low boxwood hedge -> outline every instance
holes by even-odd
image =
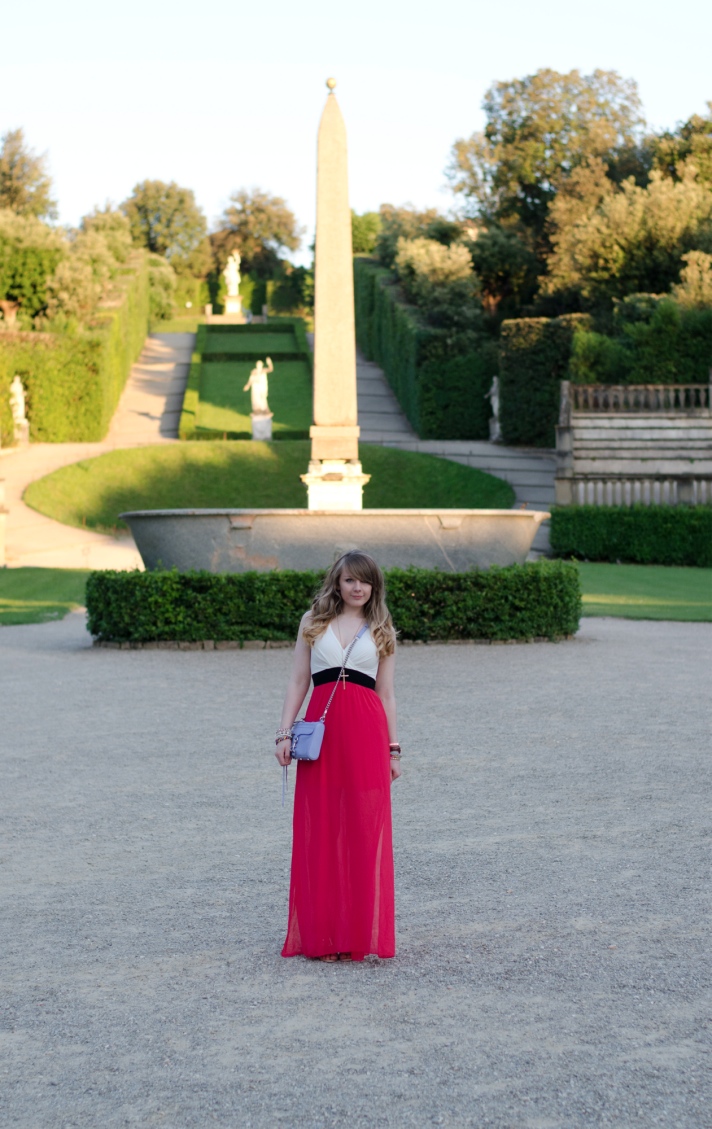
[[[97,640],[105,642],[294,640],[302,616],[323,578],[320,572],[277,571],[268,573],[216,574],[205,572],[180,573],[175,570],[150,572],[105,571],[89,574],[86,592],[89,631]],[[542,561],[459,574],[422,569],[391,569],[386,574],[388,601],[401,640],[525,640],[537,637],[560,638],[576,633],[581,613],[581,596],[577,566],[560,561]]]
[[[553,507],[550,528],[551,549],[557,557],[574,557],[592,561],[706,567],[712,566],[712,506],[635,505],[631,506],[584,506]]]

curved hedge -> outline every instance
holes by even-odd
[[[180,573],[174,570],[150,572],[93,572],[87,580],[86,599],[89,631],[101,642],[294,640],[301,617],[322,580],[322,573],[282,571],[264,573],[216,574],[205,572]],[[463,573],[447,573],[417,568],[387,570],[386,577],[388,603],[402,640],[528,640],[534,638],[558,639],[577,632],[581,611],[581,594],[577,567],[569,562],[543,561]]]
[[[712,506],[641,505],[629,506],[570,506],[553,508],[550,526],[550,543],[555,556],[572,557],[594,561],[702,567],[712,567]]]

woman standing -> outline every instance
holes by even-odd
[[[354,549],[344,554],[331,568],[311,608],[301,621],[276,747],[277,761],[284,766],[290,764],[290,731],[313,678],[314,688],[305,719],[320,718],[337,681],[341,680],[327,714],[321,754],[316,761],[299,761],[294,803],[293,842],[288,928],[282,956],[303,955],[324,960],[362,960],[367,953],[389,958],[395,955],[394,898],[390,785],[400,774],[400,747],[397,741],[394,687],[395,633],[385,601],[384,576],[373,558]],[[352,642],[344,678],[340,678],[342,664]]]

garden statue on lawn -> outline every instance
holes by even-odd
[[[272,413],[269,408],[268,401],[268,376],[275,370],[271,358],[267,356],[265,365],[259,359],[251,372],[243,391],[251,390],[251,409],[252,439],[272,440]]]

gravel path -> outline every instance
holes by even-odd
[[[709,626],[587,619],[577,640],[559,645],[403,647],[398,678],[405,774],[394,790],[399,950],[395,961],[333,966],[278,957],[286,920],[290,825],[270,747],[291,655],[286,651],[171,652],[91,650],[79,614],[57,624],[0,629],[3,923],[0,944],[4,989],[0,1050],[0,1125],[25,1128],[136,1126],[190,1129],[465,1126],[503,1129],[703,1127],[712,1125],[709,1029],[709,854]]]

